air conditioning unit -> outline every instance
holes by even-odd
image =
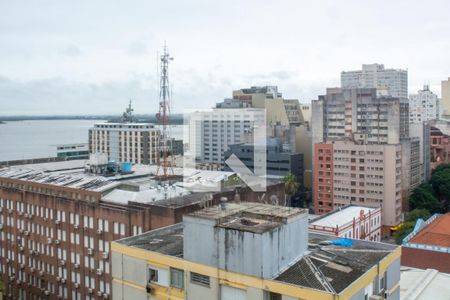
[[[55,240],[55,244],[58,245],[60,244],[60,240]]]
[[[97,232],[97,234],[102,234],[104,232],[100,229],[98,229]]]
[[[19,229],[19,234],[23,234],[25,230],[21,229]]]
[[[48,296],[49,294],[50,296],[50,293],[47,289],[46,291],[45,289],[44,294]]]
[[[66,260],[61,260],[60,263],[60,265],[64,266],[66,262],[64,261]]]
[[[74,268],[77,269],[81,266],[80,265],[76,263],[75,265],[74,263]]]
[[[74,227],[74,229],[79,229],[79,225],[75,224]]]
[[[13,209],[9,209],[8,212],[10,214],[12,214],[13,213]]]
[[[39,252],[37,250],[33,250],[32,253],[32,254],[37,256],[38,254],[39,256]]]
[[[20,252],[23,252],[24,251],[24,247],[22,246],[20,246],[19,249]]]
[[[44,222],[47,222],[48,220],[49,219],[45,217],[43,218]]]
[[[10,262],[11,262],[9,258],[7,259],[6,260],[6,264],[10,264]]]
[[[93,255],[94,250],[92,248],[88,248],[87,251],[88,255]]]
[[[80,286],[80,284],[78,283],[74,283],[74,288],[78,289]]]
[[[47,244],[51,244],[52,243],[52,239],[50,238],[47,239]]]
[[[43,276],[44,275],[44,271],[40,270],[42,271],[39,271],[39,276]]]
[[[89,288],[88,291],[89,294],[92,294],[93,293],[93,289],[91,288]]]
[[[88,226],[84,226],[84,229],[85,231],[89,229],[89,227]]]
[[[24,235],[27,236],[29,235],[29,231],[24,231]]]
[[[109,253],[107,252],[103,252],[102,255],[103,260],[104,259],[108,259],[109,255]]]
[[[104,293],[103,296],[104,299],[108,299],[109,297],[110,296],[106,293]]]
[[[30,272],[33,273],[35,272],[35,268],[31,267],[33,268],[30,268]]]
[[[33,217],[33,215],[29,214],[28,216],[29,217],[27,218],[31,220]]]
[[[20,269],[24,269],[25,265],[24,264],[20,264]]]
[[[0,230],[3,230],[3,224],[0,224]]]
[[[55,224],[58,225],[60,224],[60,220],[55,220]]]
[[[15,276],[10,276],[9,279],[10,281],[14,281],[15,280]]]
[[[102,275],[102,270],[101,269],[97,269],[96,271],[97,275]]]
[[[103,293],[101,292],[103,291],[98,291],[97,294],[97,296],[101,297]]]
[[[369,300],[383,300],[384,298],[382,296],[378,295],[373,295],[369,297]]]
[[[17,280],[16,283],[18,285],[19,285],[23,282],[21,280]]]
[[[28,213],[24,213],[23,217],[26,218],[28,218]],[[0,210],[0,212],[1,212],[1,211]]]
[[[61,279],[58,275],[56,278],[57,283],[58,282],[62,281],[61,280]]]
[[[64,284],[66,283],[66,279],[65,278],[61,278],[61,283]]]
[[[21,217],[24,213],[22,211],[19,211],[18,213]]]

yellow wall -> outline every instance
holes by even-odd
[[[338,296],[322,291],[315,290],[277,281],[263,279],[256,277],[227,271],[209,266],[203,265],[178,258],[136,248],[126,246],[113,242],[111,247],[112,251],[133,257],[145,261],[147,264],[165,268],[173,267],[185,270],[185,277],[190,271],[216,278],[218,278],[221,284],[243,289],[250,287],[273,292],[303,300],[311,299],[312,300],[332,300],[348,299],[357,292],[371,283],[378,274],[383,274],[388,266],[396,259],[400,257],[401,251],[400,247],[363,275],[359,280],[355,282],[346,289]],[[158,286],[154,285],[155,291],[152,296],[158,299],[168,299],[177,300],[184,299],[184,291],[177,289]],[[130,283],[116,279],[114,281],[122,283],[126,285]]]

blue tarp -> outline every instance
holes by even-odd
[[[351,247],[352,245],[352,240],[347,238],[340,238],[342,239],[338,239],[329,243],[331,245],[335,245],[347,247]]]

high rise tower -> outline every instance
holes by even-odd
[[[169,126],[170,116],[170,96],[169,75],[168,71],[169,63],[174,58],[169,55],[167,45],[164,46],[164,51],[160,58],[160,65],[161,71],[160,80],[159,111],[156,115],[161,131],[159,146],[158,157],[157,162],[158,166],[156,175],[162,179],[166,179],[173,174],[171,153],[170,130]]]

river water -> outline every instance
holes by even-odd
[[[17,121],[5,122],[5,124],[0,124],[0,161],[36,158],[52,157],[56,156],[56,149],[53,145],[72,143],[88,143],[88,130],[96,123],[105,122],[101,120],[26,120],[24,121]],[[183,136],[183,125],[172,125],[170,132],[172,137],[180,140]]]

